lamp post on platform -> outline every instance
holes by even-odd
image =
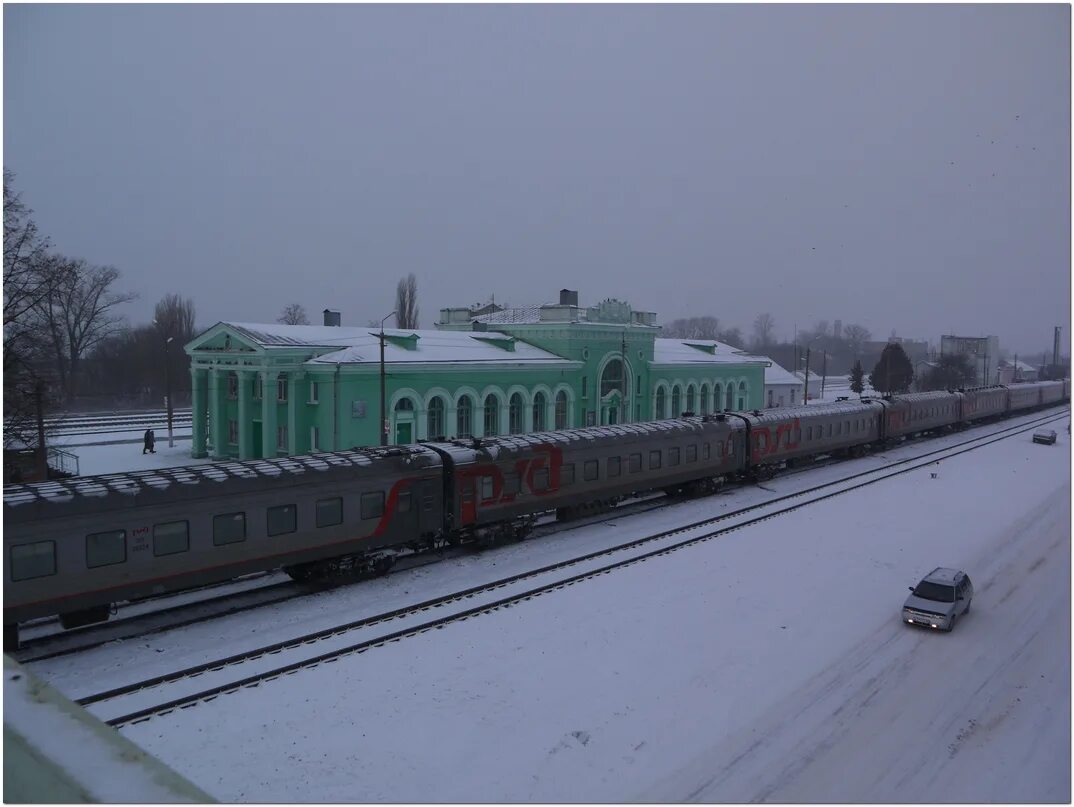
[[[398,312],[394,311],[387,315],[380,321],[380,333],[379,337],[380,345],[380,428],[381,435],[380,446],[387,446],[388,430],[388,423],[386,415],[385,388],[385,364],[384,349],[385,351],[384,323],[387,319],[395,315]]]
[[[169,336],[165,341],[165,373],[167,421],[169,448],[174,447],[173,423],[173,407],[171,391],[170,370],[170,345],[174,338]]]

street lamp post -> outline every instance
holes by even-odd
[[[382,318],[380,325],[380,418],[380,430],[381,434],[380,441],[381,446],[387,446],[388,430],[388,422],[386,414],[385,367],[384,349],[385,351],[384,323],[387,319],[395,315],[398,312],[394,311]]]
[[[174,337],[167,337],[165,341],[165,371],[166,393],[166,406],[169,447],[174,448],[173,421],[173,408],[170,379],[170,345]]]

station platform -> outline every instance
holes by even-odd
[[[3,731],[3,798],[5,803],[209,803],[212,798],[154,757],[62,695],[5,655],[4,660]]]

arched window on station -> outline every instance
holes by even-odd
[[[746,409],[747,391],[746,383],[743,381],[739,383],[739,389],[738,408],[741,412]]]
[[[681,406],[682,400],[682,393],[681,388],[678,384],[673,387],[671,402],[672,404],[670,417],[677,418],[681,415],[682,410]]]
[[[727,384],[726,395],[725,408],[729,410],[734,410],[734,385],[733,382]]]
[[[520,393],[516,392],[511,397],[509,403],[509,434],[520,434],[524,432],[524,406],[522,397]]]
[[[546,397],[543,392],[538,392],[534,394],[533,407],[533,431],[542,431],[546,430]]]
[[[484,435],[489,437],[499,435],[499,403],[498,399],[495,395],[490,393],[486,398],[484,404]]]
[[[443,397],[435,396],[429,403],[427,415],[427,435],[429,440],[436,440],[446,436],[444,427],[445,423],[445,419],[444,414],[445,410]]]
[[[567,429],[568,421],[568,401],[566,392],[561,390],[556,394],[555,403],[555,430]]]
[[[464,439],[468,439],[472,437],[473,433],[473,401],[469,395],[463,395],[458,402],[457,411],[457,437]]]
[[[666,410],[667,403],[666,388],[662,386],[657,389],[654,417],[654,419],[663,419],[667,417]]]
[[[415,411],[414,402],[409,398],[405,397],[398,400],[394,408],[397,418],[394,441],[397,444],[406,444],[414,441],[415,437],[413,431],[415,426],[414,417]]]
[[[619,359],[611,359],[604,368],[600,380],[600,396],[603,397],[615,391],[620,391],[625,397],[626,391],[624,377],[624,371],[623,362]]]
[[[713,390],[713,409],[715,413],[723,410],[723,388],[719,383],[715,383]]]
[[[709,414],[709,389],[707,385],[702,385],[700,389],[700,412],[703,416]]]
[[[686,400],[686,411],[688,411],[696,413],[695,405],[696,394],[694,385],[690,384],[687,389]]]

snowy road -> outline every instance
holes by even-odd
[[[516,606],[126,728],[123,732],[221,800],[268,801],[750,801],[1070,801],[1070,445],[1065,435],[1055,447],[1036,446],[1024,434],[934,466]],[[948,635],[903,626],[897,615],[907,587],[935,565],[961,565],[976,581],[973,611]]]

